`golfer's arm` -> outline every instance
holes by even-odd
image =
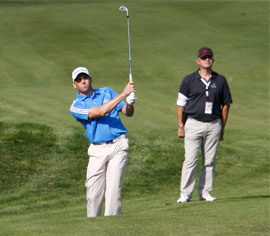
[[[183,116],[183,112],[185,107],[183,106],[178,106],[177,104],[177,112],[178,124],[179,128],[180,126],[184,126],[183,121],[182,122],[183,118],[182,120]]]
[[[132,117],[134,113],[134,106],[132,105],[126,104],[121,110],[122,113],[129,117]]]
[[[88,118],[94,118],[101,117],[112,111],[122,100],[125,97],[123,93],[118,94],[116,97],[99,107],[94,107],[90,108],[88,115]]]
[[[230,107],[230,105],[224,105],[222,108],[222,129],[224,129],[226,124],[229,113]]]

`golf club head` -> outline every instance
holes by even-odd
[[[126,11],[128,16],[128,8],[122,5],[123,6],[120,6],[119,10],[122,11]]]

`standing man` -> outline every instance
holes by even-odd
[[[125,115],[131,117],[134,113],[134,109],[133,105],[136,100],[136,96],[129,96],[130,92],[135,92],[134,83],[130,81],[121,93],[117,94],[115,91],[108,87],[96,89],[92,88],[92,78],[87,68],[83,67],[77,67],[72,73],[73,87],[78,90],[76,99],[70,107],[70,111],[73,117],[83,125],[86,131],[86,137],[91,143],[88,150],[89,160],[86,177],[86,181],[85,185],[87,189],[86,195],[87,205],[87,217],[95,217],[101,215],[101,208],[105,193],[105,216],[121,214],[121,189],[124,173],[128,158],[129,142],[126,135],[127,130],[123,125],[118,114],[121,112]],[[126,102],[122,101],[126,96]]]
[[[182,169],[180,189],[180,197],[176,203],[184,203],[189,201],[192,197],[195,184],[195,175],[200,149],[202,153],[202,164],[200,172],[198,189],[199,193],[199,200],[212,201],[217,200],[211,194],[213,183],[215,163],[216,156],[219,140],[223,140],[224,131],[229,112],[230,105],[232,101],[230,90],[225,77],[213,71],[212,68],[214,60],[212,49],[204,47],[198,51],[198,56],[196,61],[199,66],[198,70],[184,78],[180,86],[177,102],[178,130],[178,137],[184,138],[185,152],[185,159],[183,163]]]

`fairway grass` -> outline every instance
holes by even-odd
[[[0,49],[2,57],[0,68],[1,91],[0,96],[0,174],[0,235],[7,236],[83,235],[100,236],[251,236],[269,236],[269,39],[269,1],[127,1],[123,2],[107,1],[0,1]],[[110,86],[119,93],[128,80],[128,53],[126,19],[118,9],[121,4],[129,6],[131,33],[131,46],[133,73],[138,99],[135,105],[135,114],[133,118],[121,117],[129,132],[130,145],[129,160],[125,174],[122,193],[123,205],[122,214],[118,216],[87,219],[84,181],[88,161],[87,150],[89,144],[85,137],[83,128],[68,112],[75,95],[71,82],[71,72],[77,66],[88,66],[96,87]],[[214,203],[198,201],[197,184],[191,203],[177,204],[182,163],[184,159],[184,140],[177,137],[176,99],[179,86],[183,77],[197,69],[195,61],[197,50],[204,45],[213,48],[215,56],[214,70],[226,76],[231,89],[233,100],[223,142],[219,145],[213,194],[218,199]]]
[[[84,216],[85,204],[73,204],[62,209],[47,209],[33,213],[14,215],[8,215],[3,219],[1,219],[1,231],[2,235],[12,236],[53,235],[66,235],[70,236],[74,235],[125,236],[144,235],[148,236],[183,235],[245,235],[268,235],[268,210],[269,198],[266,196],[258,196],[227,198],[225,197],[212,203],[208,203],[196,200],[190,202],[186,204],[177,204],[174,197],[169,195],[165,197],[161,195],[157,195],[152,197],[134,199],[127,201],[123,201],[124,210],[122,215],[113,217],[100,217],[88,219]]]

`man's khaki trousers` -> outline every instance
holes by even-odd
[[[100,216],[105,192],[105,211],[104,215],[107,216],[120,214],[122,205],[121,202],[121,188],[123,180],[124,175],[124,171],[127,163],[128,157],[129,144],[128,139],[125,135],[120,135],[113,143],[91,144],[88,150],[89,160],[87,170],[86,181],[85,185],[87,189],[86,195],[87,203],[87,217],[93,217]]]
[[[220,137],[221,127],[221,121],[220,119],[210,122],[201,122],[189,117],[185,125],[185,137],[184,141],[185,145],[185,160],[182,167],[181,182],[180,190],[181,192],[181,196],[185,196],[191,199],[195,184],[195,178],[196,168],[198,161],[200,150],[202,151],[202,164],[200,172],[199,181],[199,185],[198,189],[199,193],[199,197],[210,194],[213,185],[214,173],[216,154]]]

